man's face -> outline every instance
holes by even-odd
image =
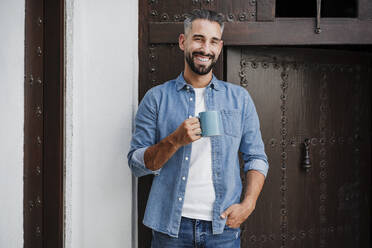
[[[179,38],[179,44],[180,48],[184,51],[185,59],[188,65],[193,72],[200,75],[204,75],[209,73],[215,64],[221,51],[223,44],[221,38],[222,34],[220,25],[216,22],[211,22],[207,20],[197,19],[192,22],[192,27],[187,34],[181,34]]]

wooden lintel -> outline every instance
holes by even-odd
[[[303,45],[338,44],[372,44],[372,20],[362,20],[355,18],[322,18],[320,23],[321,33],[319,34],[315,33],[315,18],[276,18],[275,22],[246,22],[226,23],[223,36],[224,44],[227,45]],[[149,42],[153,44],[169,43],[177,43],[179,34],[183,32],[183,27],[182,23],[167,23],[153,22],[149,24]]]

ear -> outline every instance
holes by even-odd
[[[185,38],[186,40],[185,34],[180,34],[179,37],[178,41],[180,49],[183,51],[184,51],[184,46]]]
[[[221,51],[223,47],[223,42],[224,44],[223,40],[220,40],[219,45],[219,50]]]
[[[223,40],[221,40],[220,43],[220,49],[222,49],[223,45]]]
[[[218,49],[219,51],[218,52],[218,56],[219,56],[222,50],[223,46],[223,42],[224,41],[220,40],[219,44],[218,47],[219,45]]]

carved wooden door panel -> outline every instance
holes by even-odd
[[[269,158],[270,168],[266,182],[255,211],[242,226],[242,247],[339,247],[369,247],[370,193],[370,154],[371,122],[370,109],[371,58],[358,53],[302,48],[279,48],[227,48],[227,81],[243,86],[249,91],[254,101],[260,118],[261,128],[267,154]],[[306,167],[305,162],[306,155],[310,156]]]

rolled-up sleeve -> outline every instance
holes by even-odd
[[[246,105],[243,117],[243,126],[242,137],[239,150],[242,154],[242,156],[244,163],[244,172],[251,170],[256,170],[263,174],[266,178],[268,172],[269,166],[265,149],[264,144],[262,140],[260,129],[259,119],[253,102],[250,96],[248,95],[245,102]]]
[[[250,161],[246,163],[245,162],[244,171],[246,172],[250,170],[254,170],[258,171],[264,175],[266,178],[268,171],[268,165],[266,161],[259,159],[254,159]]]
[[[161,169],[154,171],[147,168],[144,162],[144,154],[148,147],[156,144],[157,116],[157,109],[156,100],[153,94],[152,90],[149,90],[144,97],[141,102],[138,108],[135,119],[135,128],[133,133],[129,151],[127,156],[128,160],[128,164],[133,174],[137,177],[139,177],[150,174],[158,175]]]

